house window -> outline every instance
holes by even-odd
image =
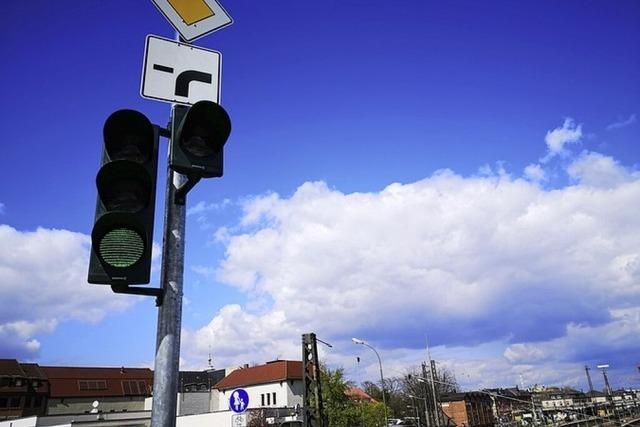
[[[31,407],[32,403],[32,396],[26,396],[25,399],[24,407],[27,408]]]
[[[3,377],[1,378],[0,379],[0,387],[8,387],[10,384],[10,379],[7,377]]]
[[[136,395],[141,394],[141,393],[138,386],[138,381],[135,381],[131,380],[129,381],[122,381],[122,385],[124,394],[127,395]],[[144,389],[143,388],[142,393],[144,393]]]
[[[266,394],[267,398],[267,406],[271,405],[270,398],[270,394],[268,393]]]
[[[265,394],[261,394],[261,406],[265,406]]]
[[[4,397],[0,397],[0,408],[4,408],[7,407],[8,403],[8,398]]]
[[[274,391],[272,394],[273,401],[273,405],[276,405],[276,394]]]
[[[15,408],[20,407],[20,397],[11,397],[9,403],[9,407]]]
[[[82,380],[78,382],[79,390],[84,391],[107,390],[107,384],[105,380]]]

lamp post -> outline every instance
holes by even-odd
[[[429,420],[428,419],[427,404],[427,400],[425,395],[422,399],[424,400],[425,408],[425,419],[428,427]],[[413,394],[408,394],[408,396],[412,398],[414,402],[414,406],[415,404],[415,399],[421,399],[420,397],[412,395]],[[418,427],[420,427],[420,419],[418,413],[418,406],[416,406],[416,416],[418,419]]]
[[[415,413],[415,417],[417,421],[418,426],[416,427],[421,427],[419,415],[417,406],[415,404],[415,398],[413,404],[414,405],[407,405],[407,408],[409,408],[413,409]]]
[[[386,403],[385,390],[383,372],[381,359],[376,349],[363,340],[356,338],[352,338],[352,341],[356,344],[364,345],[374,351],[378,359],[380,371],[381,381],[382,393],[384,409],[385,423],[385,427],[387,427],[389,423],[388,422],[387,407]]]
[[[418,382],[423,382],[426,386],[430,382],[431,384],[433,399],[434,414],[433,412],[434,421],[436,427],[440,427],[439,417],[438,410],[438,406],[435,388],[435,382],[433,379],[433,375],[431,371],[431,382],[426,379],[421,377],[417,377]]]

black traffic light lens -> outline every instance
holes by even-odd
[[[116,210],[128,212],[137,212],[144,208],[147,204],[149,191],[140,182],[126,179],[114,182],[113,185],[105,190],[103,199],[106,209],[111,210]]]
[[[188,139],[182,139],[181,144],[183,149],[190,154],[196,157],[206,157],[214,155],[217,151],[207,142],[211,138],[204,134],[205,129],[199,128],[199,132],[190,135]]]
[[[121,160],[106,164],[99,172],[96,181],[100,199],[107,210],[112,211],[137,212],[148,206],[152,196],[152,178],[143,166],[134,162],[126,160]]]
[[[103,132],[104,134],[105,148],[110,160],[119,160],[121,159],[133,161],[139,163],[145,163],[151,158],[154,148],[154,133],[153,126],[149,120],[143,114],[133,110],[118,110],[111,115],[105,123]]]
[[[225,110],[219,105],[210,101],[199,101],[190,108],[180,127],[180,138],[179,143],[182,149],[189,155],[200,158],[214,156],[221,150],[229,136],[231,129],[231,125],[229,117]]]
[[[98,246],[99,256],[108,264],[113,267],[120,268],[125,268],[130,267],[137,263],[142,257],[145,251],[145,246],[143,237],[137,232],[129,228],[122,227],[115,228],[107,232],[100,240]]]

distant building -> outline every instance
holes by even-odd
[[[212,404],[212,389],[214,385],[225,377],[226,373],[225,369],[216,370],[211,369],[203,371],[179,371],[179,378],[178,415],[189,415],[206,413],[213,411]]]
[[[459,427],[494,427],[494,419],[492,409],[492,399],[487,393],[475,392],[467,392],[465,393],[448,393],[440,395],[440,405],[444,413],[449,419],[449,423]]]
[[[484,391],[489,394],[493,402],[492,409],[495,420],[500,423],[519,422],[526,418],[532,418],[532,396],[531,392],[519,389],[517,386],[512,388],[507,388],[485,389]]]
[[[40,366],[42,371],[48,379],[50,387],[50,392],[47,410],[47,415],[66,414],[78,414],[89,413],[93,410],[98,413],[129,411],[138,411],[144,409],[144,400],[151,395],[151,390],[153,383],[153,372],[147,368],[66,367]],[[98,406],[93,407],[96,401]]]
[[[345,392],[345,394],[355,401],[362,402],[375,402],[377,401],[362,389],[357,387],[349,387]]]
[[[242,388],[246,390],[249,398],[248,411],[253,418],[259,417],[276,420],[286,420],[295,419],[296,408],[302,407],[303,401],[302,361],[277,360],[251,367],[246,366],[231,372],[214,386],[215,390],[213,410],[228,410],[233,390],[237,388]]]
[[[4,420],[45,414],[47,402],[47,397],[49,393],[49,384],[46,377],[37,364],[27,363],[20,363],[14,359],[0,359],[0,420]]]

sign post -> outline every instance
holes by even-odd
[[[186,205],[175,203],[176,192],[186,181],[186,177],[174,171],[167,164],[167,187],[165,195],[165,211],[161,279],[161,287],[164,291],[163,304],[159,307],[158,314],[151,425],[153,427],[176,427],[180,341],[183,289],[184,255],[185,248],[184,241],[186,218]],[[171,137],[173,142],[175,133],[173,124],[179,123],[181,119],[180,115],[184,115],[186,108],[181,106],[174,106],[171,119],[172,127]]]
[[[170,149],[184,143],[180,138],[191,136],[185,143],[196,149],[219,150],[220,173],[207,175],[196,171],[179,173],[172,169],[172,164],[168,161],[161,276],[161,288],[164,295],[158,313],[158,318],[151,423],[151,427],[175,427],[176,423],[183,288],[186,211],[186,194],[202,177],[221,176],[222,146],[226,141],[230,127],[226,113],[207,118],[227,118],[225,123],[207,123],[208,129],[181,129],[191,105],[202,101],[219,104],[221,56],[219,52],[193,46],[187,43],[232,23],[232,19],[216,0],[152,0],[179,33],[176,42],[153,36],[147,37],[141,87],[141,96],[173,103],[170,124]]]

